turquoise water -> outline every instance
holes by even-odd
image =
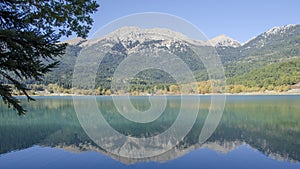
[[[15,111],[8,109],[6,105],[0,104],[0,169],[17,168],[119,168],[224,168],[270,168],[274,169],[289,168],[300,168],[300,96],[228,96],[222,118],[215,132],[204,144],[200,144],[198,139],[210,105],[210,96],[200,96],[200,109],[193,127],[186,137],[172,149],[156,157],[137,159],[130,159],[110,154],[93,142],[82,129],[74,109],[72,97],[37,97],[37,102],[28,102],[22,99],[22,103],[28,111],[25,116],[17,116]],[[173,96],[167,98],[166,110],[155,121],[148,123],[136,123],[128,120],[119,114],[113,102],[111,97],[97,97],[97,104],[107,122],[116,130],[124,135],[136,137],[149,137],[154,136],[170,128],[178,116],[180,105],[180,97]],[[146,110],[151,106],[147,97],[131,97],[132,104],[139,110]],[[88,112],[89,106],[83,108]]]

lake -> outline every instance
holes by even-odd
[[[0,106],[0,169],[11,169],[28,168],[32,169],[93,168],[113,168],[117,169],[128,168],[163,168],[167,169],[220,168],[267,169],[300,169],[300,95],[278,96],[227,96],[225,109],[220,122],[213,134],[203,143],[199,143],[199,135],[206,119],[210,102],[210,96],[188,96],[191,98],[200,97],[199,110],[192,127],[184,138],[173,147],[156,156],[141,158],[127,158],[110,152],[92,140],[82,127],[74,108],[72,97],[36,97],[36,102],[28,102],[24,99],[22,103],[28,111],[25,116],[18,116],[14,110],[8,108],[1,101]],[[170,129],[179,115],[181,101],[179,96],[168,96],[164,111],[156,120],[148,123],[137,123],[124,118],[118,111],[111,97],[110,96],[96,97],[97,106],[107,123],[116,131],[126,136],[141,138],[150,138]],[[135,108],[141,111],[148,110],[151,106],[147,96],[131,97],[131,102]],[[82,110],[87,112],[89,118],[90,106],[85,103],[86,99],[82,97]],[[119,142],[118,138],[113,138],[109,147],[116,147]],[[131,151],[139,145],[131,144],[122,150]],[[169,147],[163,144],[165,140],[156,140],[158,145]],[[146,153],[159,150],[149,146]],[[187,105],[186,110],[196,105]],[[187,117],[192,116],[191,113],[185,112]],[[183,129],[187,125],[182,121]]]

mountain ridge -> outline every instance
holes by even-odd
[[[225,34],[221,34],[215,37],[203,41],[190,38],[183,34],[182,33],[165,28],[142,28],[135,26],[125,26],[115,30],[104,36],[99,38],[86,39],[80,38],[74,38],[63,41],[63,43],[67,43],[71,45],[75,45],[80,41],[90,41],[95,43],[100,40],[107,39],[111,38],[122,37],[122,35],[132,34],[132,32],[139,33],[157,33],[173,35],[174,38],[179,37],[186,40],[190,40],[202,43],[203,45],[214,46],[225,46],[238,47],[243,46],[260,36],[268,37],[268,36],[280,33],[284,33],[289,29],[293,28],[294,27],[300,26],[299,24],[286,24],[288,25],[280,26],[276,26],[271,28],[260,34],[249,39],[245,42],[241,43],[237,40],[233,38],[232,38]],[[228,40],[228,42],[223,45],[222,42]],[[87,46],[86,44],[82,46]],[[232,43],[232,45],[229,44]]]
[[[191,45],[204,50],[210,50],[215,49],[218,54],[225,69],[225,74],[227,78],[240,76],[253,70],[260,69],[266,66],[300,58],[300,25],[288,25],[280,27],[275,27],[267,31],[262,33],[245,44],[240,44],[235,46],[223,44],[218,44],[219,41],[230,39],[229,44],[235,40],[225,35],[222,35],[214,39],[217,44],[212,45],[211,40],[205,41],[201,41],[193,40],[177,32],[171,30],[159,28],[142,29],[137,27],[127,27],[117,30],[106,36],[97,39],[87,40],[78,38],[67,41],[68,45],[66,53],[62,58],[60,66],[51,73],[46,75],[42,84],[56,84],[65,88],[70,89],[72,86],[73,71],[76,60],[82,49],[96,50],[103,47],[103,43],[112,50],[107,53],[100,64],[97,75],[95,88],[99,88],[100,91],[105,91],[110,89],[111,82],[114,72],[122,61],[133,52],[145,52],[147,48],[152,51],[158,51],[162,49],[178,56],[190,69],[194,74],[198,82],[209,80],[207,72],[201,60],[195,54],[189,46]],[[137,90],[148,93],[152,93],[154,87],[159,90],[165,90],[170,91],[169,86],[175,83],[174,79],[164,72],[151,70],[147,72],[143,72],[137,75],[136,79],[132,81],[133,85],[129,92]],[[290,85],[296,81],[300,81],[300,77],[298,75],[286,78],[294,79],[285,83],[285,90]],[[240,85],[238,81],[234,82],[231,81],[231,84]],[[270,72],[274,73],[273,68]],[[275,84],[283,84],[277,82]],[[179,37],[173,37],[178,35]],[[120,34],[123,36],[118,36]]]

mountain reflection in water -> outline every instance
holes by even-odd
[[[181,157],[190,156],[196,150],[206,151],[211,150],[224,154],[244,149],[256,151],[278,161],[284,161],[293,163],[298,165],[300,160],[300,125],[299,121],[300,117],[300,96],[228,96],[224,113],[221,121],[218,127],[212,136],[203,144],[199,144],[198,138],[210,105],[210,96],[201,96],[200,107],[200,111],[193,128],[187,136],[174,148],[158,156],[140,159],[132,159],[116,156],[104,150],[93,142],[85,133],[81,127],[74,110],[73,102],[71,97],[37,97],[38,101],[28,103],[24,101],[25,107],[28,111],[26,115],[21,117],[17,116],[13,110],[9,109],[1,103],[0,109],[0,154],[1,152],[0,161],[7,155],[14,151],[13,153],[21,152],[28,148],[35,149],[44,149],[48,147],[63,149],[69,152],[98,152],[112,158],[127,164],[134,164],[138,162],[152,161],[157,162],[166,162]],[[170,127],[177,117],[180,106],[180,98],[173,96],[168,97],[166,110],[156,121],[144,124],[137,124],[125,119],[119,114],[118,114],[111,97],[97,97],[98,106],[106,120],[113,128],[123,134],[138,137],[148,137],[162,132]],[[135,107],[140,110],[146,110],[150,106],[147,97],[131,97],[132,102]]]

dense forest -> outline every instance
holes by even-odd
[[[256,69],[242,75],[227,78],[226,92],[229,93],[254,92],[264,92],[269,91],[282,92],[290,90],[292,85],[297,84],[300,80],[300,59],[294,59],[289,61],[271,64],[265,67],[258,69]],[[78,94],[93,94],[100,95],[123,94],[128,93],[134,95],[157,94],[180,94],[180,87],[175,83],[171,81],[168,83],[152,82],[146,79],[139,77],[131,81],[129,89],[126,91],[115,91],[111,90],[109,80],[101,84],[98,84],[98,87],[93,90],[89,89],[84,89],[80,90]],[[58,93],[73,94],[73,89],[69,86],[63,86],[58,83],[54,84],[50,83],[46,85],[44,84],[30,84],[29,86],[33,89],[31,94],[38,94],[39,90],[42,94],[45,89],[50,93]],[[211,93],[211,83],[210,79],[205,81],[201,81],[197,83],[198,89],[198,93],[202,94]],[[154,73],[151,70],[150,73]]]

